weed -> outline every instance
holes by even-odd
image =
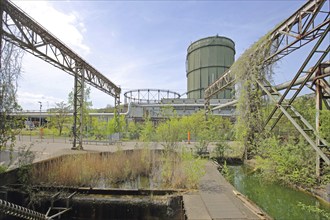
[[[205,140],[202,140],[195,145],[196,154],[199,156],[203,156],[208,153],[208,149],[207,149],[209,142]]]
[[[32,184],[36,184],[64,186],[82,186],[95,187],[102,185],[105,187],[110,187],[126,181],[133,181],[142,177],[146,177],[150,179],[150,185],[159,187],[172,188],[197,188],[199,179],[204,173],[204,163],[202,159],[194,158],[191,153],[185,152],[181,154],[171,151],[151,151],[145,148],[140,150],[120,151],[113,153],[93,153],[63,156],[34,166],[31,174],[32,178],[30,180]]]
[[[320,217],[324,217],[326,219],[330,219],[330,213],[317,207],[318,206],[314,206],[306,205],[300,202],[298,202],[298,207],[299,207],[303,210],[305,210],[309,212],[310,213],[320,214],[319,215]]]

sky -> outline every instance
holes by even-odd
[[[268,1],[256,0],[172,1],[96,1],[80,0],[67,1],[63,0],[51,1],[15,0],[14,3],[45,28],[58,38],[90,64],[114,83],[122,88],[122,93],[129,90],[146,88],[167,89],[181,94],[186,92],[187,84],[185,64],[187,49],[191,43],[201,38],[218,35],[227,37],[235,41],[236,59],[256,41],[303,5],[305,1],[279,0]],[[73,88],[74,80],[72,76],[25,52],[22,63],[23,69],[22,75],[19,81],[18,100],[24,110],[38,110],[40,100],[43,109],[52,108],[57,103],[62,101],[67,102],[68,95]],[[108,105],[115,105],[112,97],[92,88],[90,97],[94,108],[102,108]]]

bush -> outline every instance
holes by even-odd
[[[214,149],[215,157],[220,158],[224,158],[225,156],[225,152],[229,147],[229,145],[225,142],[217,142],[216,144],[216,148]]]
[[[316,182],[315,169],[315,154],[311,147],[303,141],[300,141],[296,143],[289,142],[281,142],[273,136],[264,140],[261,144],[259,148],[259,156],[256,157],[257,164],[257,168],[261,170],[264,177],[268,180],[272,181],[276,181],[282,184],[288,185],[292,185],[309,187],[313,186]]]

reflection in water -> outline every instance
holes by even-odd
[[[246,166],[231,166],[229,168],[232,175],[230,181],[235,187],[239,191],[245,195],[259,206],[266,212],[275,219],[292,220],[318,220],[327,219],[319,214],[311,213],[302,209],[298,206],[299,202],[308,206],[316,206],[321,209],[330,214],[330,206],[322,203],[315,198],[305,193],[273,183],[267,183],[263,181],[261,177],[254,173]]]

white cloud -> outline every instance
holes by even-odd
[[[32,93],[28,92],[18,91],[18,100],[21,106],[30,106],[29,110],[39,110],[40,106],[38,102],[42,102],[42,109],[46,109],[54,107],[56,102],[57,103],[63,101],[62,99],[51,96],[45,96],[44,94],[40,94]]]
[[[87,55],[91,49],[83,42],[83,33],[87,31],[81,16],[75,11],[69,13],[65,13],[58,10],[54,8],[51,2],[45,1],[14,1],[14,3],[24,11],[36,21],[48,30],[59,39],[73,49],[80,53]]]
[[[19,81],[18,98],[19,104],[25,109],[39,109],[38,100],[48,104],[49,105],[44,104],[44,108],[53,106],[55,102],[64,101],[73,87],[73,77],[38,58],[26,53],[23,58],[22,64],[23,68],[22,78]],[[57,38],[78,54],[86,57],[90,52],[90,48],[84,41],[84,34],[87,30],[83,20],[79,13],[74,11],[67,13],[62,12],[53,7],[52,2],[44,1],[13,1],[19,7],[37,22],[50,32]]]

